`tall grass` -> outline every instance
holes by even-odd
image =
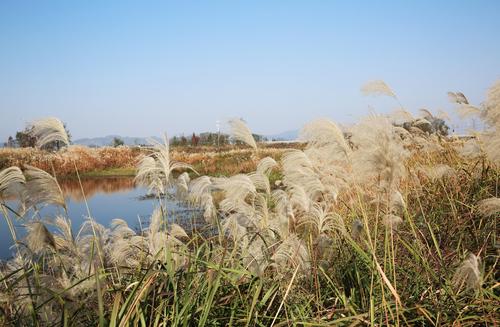
[[[157,196],[157,208],[140,231],[133,231],[123,220],[114,220],[109,228],[97,224],[91,217],[75,232],[64,212],[50,221],[39,217],[32,220],[2,203],[2,211],[7,220],[19,219],[28,225],[28,237],[19,241],[13,233],[17,248],[16,257],[2,265],[0,283],[0,321],[5,325],[23,325],[199,326],[210,325],[220,326],[435,325],[494,325],[498,323],[499,305],[497,222],[500,212],[498,188],[499,160],[493,147],[500,132],[500,103],[495,85],[484,105],[476,107],[489,128],[474,140],[474,151],[463,151],[469,145],[456,139],[427,134],[416,127],[406,130],[393,126],[389,117],[371,116],[349,129],[349,139],[333,121],[319,120],[306,125],[301,135],[307,144],[304,149],[288,149],[277,158],[270,158],[249,139],[251,132],[241,121],[235,125],[236,137],[251,146],[248,159],[254,167],[252,172],[208,177],[185,173],[192,168],[178,158],[172,158],[168,145],[159,145],[139,162],[137,181],[148,185]],[[28,170],[11,169],[0,172],[0,196],[18,194],[19,202],[36,213],[46,202],[60,204],[53,176],[37,173],[38,182]],[[161,195],[176,184],[179,198],[203,209],[203,215],[191,219],[206,221],[202,229],[185,230],[176,223]],[[379,81],[364,88],[364,92],[396,97],[386,84]],[[28,187],[34,182],[51,190],[49,198],[41,197],[39,187]],[[50,234],[47,224],[53,224],[57,231]]]

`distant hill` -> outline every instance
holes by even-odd
[[[116,135],[107,135],[109,136],[90,138],[84,138],[73,141],[73,144],[89,146],[90,147],[99,147],[108,146],[112,145],[114,137],[116,137],[124,141],[125,145],[131,145],[129,146],[138,145],[142,145],[149,144],[149,139],[154,139],[158,141],[162,141],[161,138],[153,136],[151,137],[132,137]]]
[[[279,141],[294,141],[298,139],[299,134],[299,130],[290,130],[278,134],[270,135],[265,135],[265,137],[270,141],[274,141],[272,140]]]

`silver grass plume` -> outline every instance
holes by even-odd
[[[356,149],[352,155],[352,162],[355,175],[359,182],[378,181],[381,188],[387,190],[392,190],[406,174],[405,161],[409,154],[403,147],[401,140],[396,134],[392,125],[387,118],[379,116],[372,116],[362,121],[352,128],[352,136],[351,140]]]
[[[270,194],[271,190],[271,188],[268,176],[260,172],[256,171],[256,172],[248,174],[256,189],[256,190],[260,190],[266,192],[266,194]]]
[[[434,116],[428,109],[422,108],[420,109],[419,110],[420,114],[421,112],[422,118],[434,118]]]
[[[58,229],[54,235],[55,242],[57,246],[57,248],[61,249],[65,249],[76,252],[76,247],[71,225],[71,221],[65,217],[57,215],[52,225],[53,225]]]
[[[319,119],[305,125],[301,131],[301,139],[305,140],[311,146],[319,148],[323,148],[327,147],[332,148],[330,154],[334,156],[338,159],[344,160],[348,157],[351,150],[347,143],[343,132],[335,123],[327,119]]]
[[[164,142],[162,143],[152,140],[154,147],[151,154],[142,158],[139,162],[135,180],[139,183],[146,186],[151,190],[153,190],[157,193],[160,194],[165,192],[167,187],[171,185],[172,172],[176,170],[189,169],[194,170],[191,165],[184,163],[171,160],[170,156],[168,139],[166,135],[164,135]]]
[[[290,199],[288,195],[284,190],[278,189],[273,191],[271,195],[278,215],[294,219],[294,215],[293,210]]]
[[[308,199],[300,202],[304,203],[310,200],[316,200],[321,197],[324,192],[326,192],[326,187],[322,182],[318,173],[315,169],[313,162],[307,155],[306,153],[300,150],[291,150],[284,153],[281,161],[283,169],[283,181],[286,187],[292,191],[295,191],[296,195],[304,191]],[[332,191],[335,193],[335,189],[333,188],[328,191]],[[335,199],[335,194],[333,196]]]
[[[452,281],[455,288],[459,290],[465,286],[467,290],[474,289],[480,289],[482,282],[482,274],[479,267],[480,263],[480,259],[475,255],[471,253],[468,258],[464,260],[456,270]]]
[[[257,165],[256,173],[257,172],[261,174],[268,175],[269,175],[275,167],[277,167],[278,164],[277,163],[273,158],[269,157],[264,157],[266,158],[261,159]]]
[[[215,206],[213,202],[213,198],[211,193],[213,188],[211,179],[207,176],[202,176],[193,180],[189,184],[189,193],[188,197],[190,201],[196,204],[200,205],[204,212],[203,215],[206,222],[213,224],[215,221],[217,215]]]
[[[26,181],[23,198],[27,207],[34,206],[40,204],[54,204],[66,208],[64,196],[57,179],[48,173],[36,167],[25,165],[24,176],[25,174]]]
[[[184,198],[188,195],[190,179],[189,175],[186,171],[178,176],[176,180],[176,185],[177,195],[180,199]]]
[[[439,110],[437,116],[437,118],[444,120],[451,120],[451,119],[448,113],[442,110]]]
[[[19,191],[15,188],[17,188],[21,185],[25,184],[26,180],[21,170],[17,167],[13,166],[0,171],[0,199],[5,196],[9,196],[14,192]]]
[[[375,95],[373,96],[383,95],[391,97],[396,98],[395,94],[387,84],[382,80],[375,80],[367,83],[362,86],[361,91],[364,95]]]
[[[481,117],[489,127],[483,136],[484,148],[489,160],[498,165],[500,165],[500,79],[489,89]]]
[[[127,238],[132,236],[136,233],[128,226],[127,222],[122,219],[121,219],[116,218],[111,221],[110,225],[111,229],[111,234],[112,238]]]
[[[477,209],[480,214],[485,217],[490,217],[495,215],[496,214],[500,213],[500,198],[496,197],[492,197],[479,201],[478,204]]]
[[[430,166],[425,166],[420,168],[419,170],[430,179],[434,181],[441,179],[446,178],[452,177],[456,175],[456,171],[451,167],[445,164],[436,164],[438,165]]]
[[[39,221],[34,221],[36,222],[31,222],[26,225],[27,232],[26,241],[28,247],[31,251],[35,253],[39,253],[47,247],[52,247],[50,248],[56,249],[56,243],[54,238],[52,234],[51,234],[43,223]]]
[[[401,214],[406,210],[406,204],[401,193],[396,190],[391,194],[390,205],[391,212]]]
[[[225,199],[224,201],[228,200],[234,203],[240,203],[245,202],[246,197],[249,195],[255,195],[257,191],[255,186],[252,180],[248,175],[243,174],[239,174],[228,178],[218,178],[214,183],[214,187],[223,191],[225,195]]]
[[[248,145],[254,149],[256,150],[257,149],[257,145],[253,136],[250,130],[247,126],[245,122],[243,120],[236,118],[232,119],[231,118],[228,122],[231,128],[231,135],[235,140],[240,141]]]
[[[310,222],[311,222],[317,233],[317,236],[326,235],[332,232],[336,231],[341,233],[342,235],[346,235],[347,231],[343,220],[340,216],[334,213],[327,210],[324,204],[314,203],[311,207],[309,212],[307,216]]]
[[[480,144],[477,139],[474,138],[469,140],[464,143],[462,147],[458,149],[459,154],[464,157],[466,158],[475,159],[479,158],[483,153]]]
[[[416,118],[408,111],[403,108],[398,108],[389,114],[389,118],[391,118],[395,120],[412,121]]]
[[[30,125],[30,134],[36,138],[36,145],[39,149],[44,146],[53,142],[59,142],[65,145],[69,145],[69,139],[63,123],[57,118],[53,117],[45,118],[33,121]]]
[[[144,252],[143,252],[146,247],[146,242],[142,236],[138,236],[128,225],[123,219],[113,219],[110,226],[111,230],[110,236],[106,244],[106,252],[113,263],[119,266],[134,267],[139,267]]]
[[[382,221],[385,226],[390,229],[395,230],[398,228],[399,224],[401,224],[403,221],[401,217],[397,215],[392,214],[388,214],[384,216]]]
[[[178,224],[171,224],[169,229],[167,232],[163,227],[163,218],[161,209],[157,207],[151,216],[151,220],[146,239],[149,250],[149,254],[154,257],[161,251],[165,254],[169,253],[173,264],[177,267],[185,261],[185,256],[179,251],[185,248],[185,246],[180,239],[188,236],[183,229]]]
[[[306,273],[310,265],[310,257],[306,246],[302,240],[295,234],[291,234],[280,244],[272,256],[271,259],[273,262],[272,266],[276,268],[278,271],[282,271],[288,267],[295,268],[299,268],[300,273]]]
[[[471,117],[478,116],[481,114],[481,109],[475,106],[467,104],[463,104],[463,105],[458,106],[456,110],[460,118],[464,119],[465,118]]]
[[[494,83],[494,84],[488,91],[486,100],[484,106],[483,116],[486,123],[497,128],[497,133],[500,122],[500,79]]]

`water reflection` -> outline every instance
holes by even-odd
[[[78,179],[74,178],[68,179],[63,179],[59,181],[62,190],[65,197],[76,202],[83,202],[85,198],[90,199],[100,193],[105,194],[109,194],[121,192],[129,192],[135,188],[134,179],[130,177],[111,177],[109,178],[87,178],[81,179],[81,184]]]
[[[157,199],[147,199],[141,200],[147,192],[146,188],[134,185],[133,178],[124,178],[85,178],[79,183],[78,179],[61,179],[59,182],[66,199],[67,212],[72,224],[73,232],[77,232],[82,224],[88,216],[83,194],[85,195],[92,218],[99,223],[108,228],[112,219],[120,218],[126,221],[131,228],[138,231],[149,225],[149,217],[158,204]],[[168,210],[167,215],[169,220],[174,221],[187,229],[191,229],[203,223],[199,209],[193,208],[168,197],[166,201]],[[0,260],[8,259],[12,254],[12,238],[4,218],[0,216]],[[39,214],[45,221],[49,221],[59,214],[66,214],[58,207],[48,205],[41,208]],[[24,225],[32,214],[27,214],[24,219],[18,220],[13,217],[17,235],[20,240],[26,235]],[[15,199],[8,199],[7,204],[14,209],[19,205]]]

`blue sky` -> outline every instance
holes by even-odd
[[[447,101],[446,91],[463,91],[473,103],[482,101],[487,88],[500,77],[500,1],[158,1],[39,1],[1,0],[0,8],[0,141],[4,140],[31,120],[47,116],[57,116],[67,123],[74,138],[116,134],[134,136],[186,133],[215,130],[217,121],[242,116],[255,132],[270,134],[298,128],[311,119],[326,116],[341,123],[351,123],[367,113],[373,106],[377,112],[389,112],[397,106],[393,101],[363,97],[359,91],[361,84],[374,79],[383,79],[393,88],[406,108],[414,112],[423,107],[433,110],[453,108]]]

